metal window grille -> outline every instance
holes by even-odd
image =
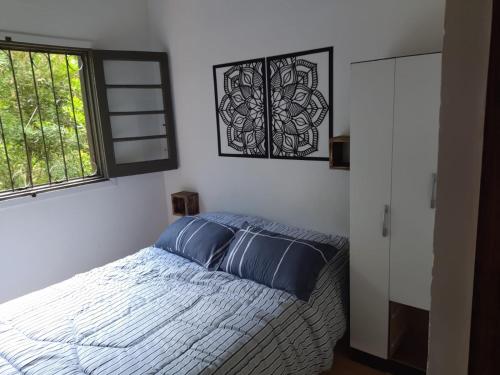
[[[88,57],[86,52],[60,49],[45,49],[38,47],[16,47],[0,44],[0,199],[16,195],[33,194],[42,189],[49,189],[66,184],[73,186],[79,182],[83,183],[102,178],[98,152],[94,146],[96,142],[96,135],[94,131],[91,101],[87,94],[91,93],[88,70]]]

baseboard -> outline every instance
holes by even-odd
[[[383,359],[350,347],[348,351],[348,355],[352,360],[373,368],[383,372],[388,372],[394,375],[425,375],[425,371],[417,369],[395,362],[395,361]]]

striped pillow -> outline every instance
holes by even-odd
[[[340,250],[332,245],[303,240],[268,231],[246,223],[236,234],[230,245],[221,265],[222,270],[236,275],[242,278],[246,278],[273,288],[283,290],[292,294],[303,300],[308,301],[313,290],[320,272],[337,253]]]
[[[155,244],[155,247],[163,249],[193,261],[210,270],[217,270],[225,252],[234,235],[237,230],[230,226],[206,220],[202,218],[186,216],[179,219],[167,227]]]

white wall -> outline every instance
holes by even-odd
[[[163,173],[116,179],[116,181],[39,195],[38,199],[25,198],[12,201],[0,202],[0,302],[10,299],[62,280],[76,273],[85,271],[131,253],[154,242],[167,221],[167,207]],[[97,48],[120,49],[144,49],[155,48],[150,35],[147,7],[144,2],[135,0],[0,0],[0,29],[20,32],[89,40]]]
[[[435,228],[435,259],[433,273],[429,358],[429,375],[464,375],[468,373],[469,341],[473,287],[477,221],[479,202],[481,165],[490,35],[492,0],[448,0],[446,8],[445,35],[443,57],[441,125],[440,130],[436,221]]]
[[[93,42],[93,48],[126,49],[148,49],[153,46],[150,32],[147,7],[143,1],[131,0],[0,0],[0,29],[5,30],[59,37],[88,40]]]
[[[444,0],[210,0],[150,0],[150,12],[158,39],[170,53],[173,91],[181,170],[165,174],[167,194],[183,188],[199,191],[202,210],[226,210],[260,215],[297,225],[327,232],[348,233],[348,172],[328,170],[328,162],[274,160],[259,160],[218,157],[212,68],[214,64],[267,56],[334,45],[334,135],[349,133],[349,90],[350,62],[399,55],[429,52],[441,50]]]

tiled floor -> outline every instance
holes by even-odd
[[[341,354],[336,354],[333,368],[328,372],[323,375],[384,375],[388,374],[373,369],[352,361]]]

